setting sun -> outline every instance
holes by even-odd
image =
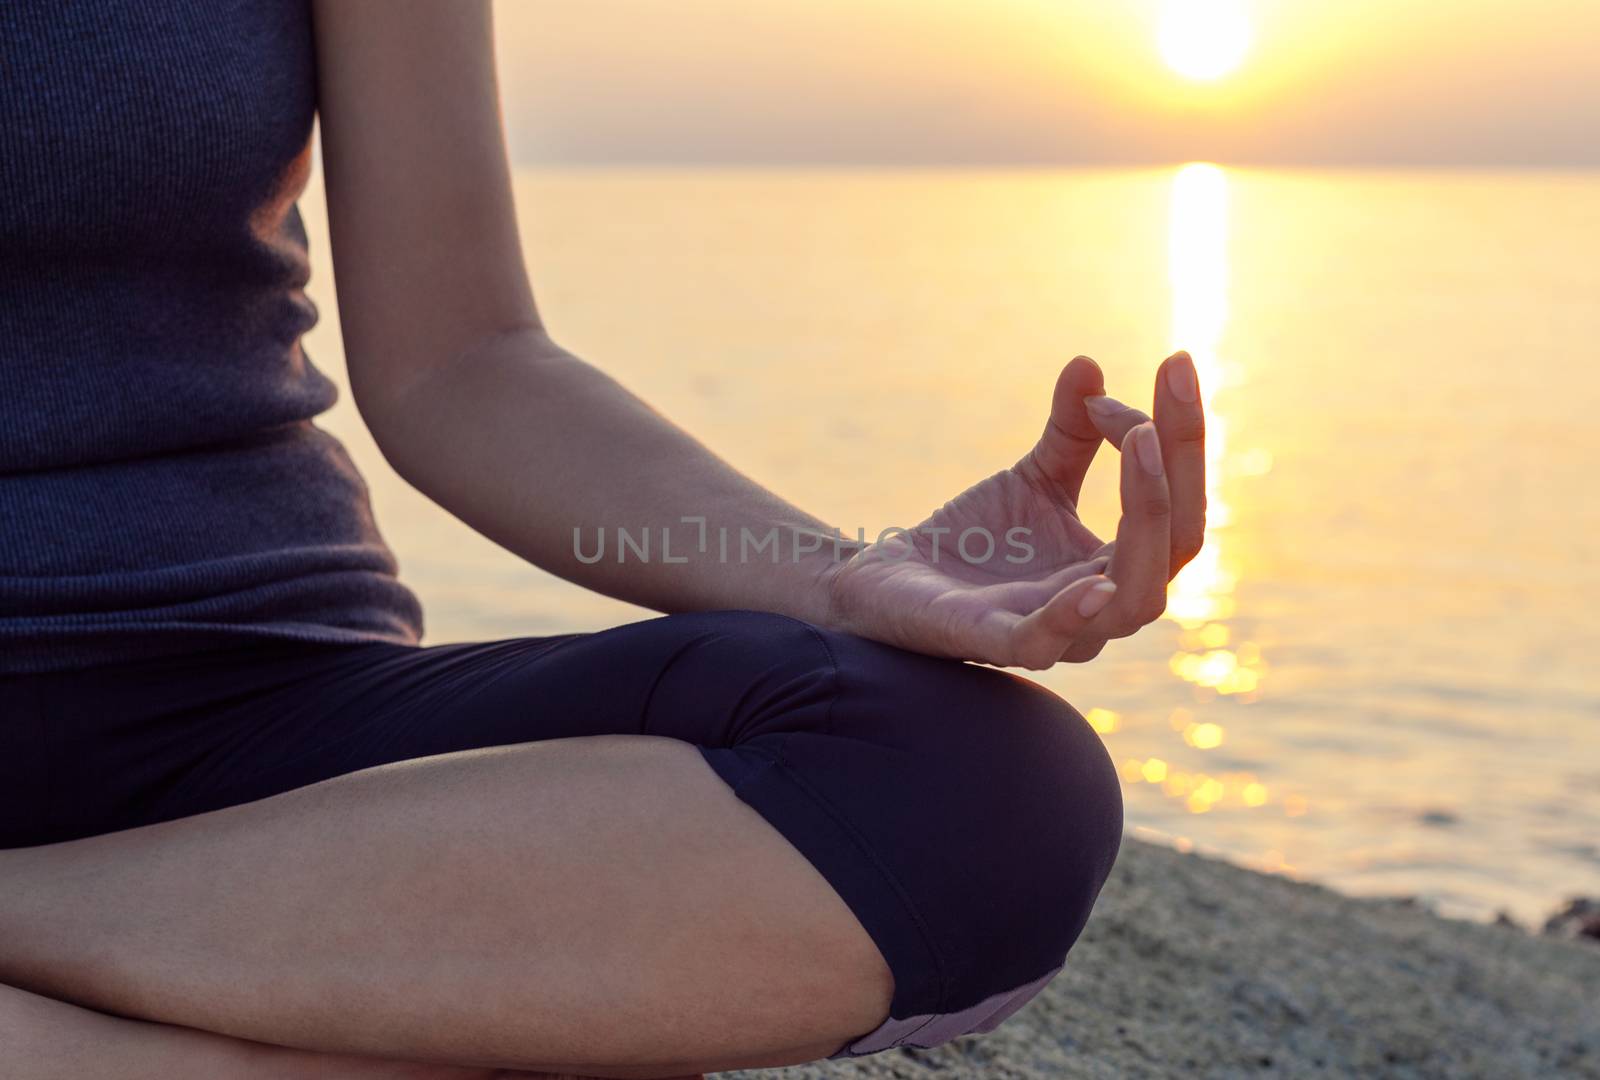
[[[1197,80],[1215,80],[1237,69],[1249,48],[1251,37],[1250,22],[1240,0],[1167,0],[1163,6],[1158,33],[1159,47],[1165,61],[1173,71],[1184,77]]]

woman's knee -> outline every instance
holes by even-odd
[[[1073,707],[1036,683],[993,669],[928,657],[777,616],[724,612],[705,621],[705,636],[675,662],[673,683],[724,719],[727,728],[702,749],[715,770],[806,854],[853,909],[890,963],[896,982],[892,1022],[856,1049],[904,1039],[920,1044],[987,1028],[1035,994],[1064,962],[1112,866],[1122,834],[1122,802],[1115,770],[1098,737]]]
[[[1062,699],[1034,682],[998,670],[919,656],[858,639],[826,634],[838,671],[837,693],[825,733],[791,738],[785,752],[866,837],[917,911],[940,971],[935,1013],[965,1009],[1053,974],[1080,932],[1118,853],[1123,825],[1120,785],[1106,748],[1082,716]]]

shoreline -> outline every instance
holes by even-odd
[[[1600,944],[1536,935],[1518,927],[1448,919],[1406,900],[1346,897],[1324,886],[1243,868],[1209,855],[1178,851],[1129,836],[1089,924],[1060,975],[1035,1000],[989,1035],[966,1038],[934,1050],[894,1050],[853,1061],[714,1074],[726,1080],[799,1080],[937,1077],[1075,1078],[1276,1076],[1449,1078],[1600,1077]]]

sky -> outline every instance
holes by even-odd
[[[503,107],[513,156],[519,163],[980,165],[1164,163],[1199,159],[1238,164],[1370,164],[1564,167],[1600,165],[1600,0],[669,0],[494,0]],[[1207,83],[1173,71],[1158,45],[1164,15],[1183,4],[1225,7],[1243,8],[1251,43],[1238,69]]]

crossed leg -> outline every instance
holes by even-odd
[[[647,1078],[814,1060],[884,1019],[894,984],[884,961],[858,922],[814,867],[720,780],[690,744],[652,736],[593,736],[454,753],[373,768],[235,807],[71,842],[0,852],[0,982],[59,1001],[12,993],[0,998],[0,1016],[31,1020],[33,1031],[58,1030],[80,1055],[94,1052],[83,1040],[110,1037],[140,1060],[193,1063],[193,1075],[242,1076],[270,1061],[276,1076],[406,1076],[397,1067],[323,1055],[365,1055],[423,1063]],[[61,1001],[117,1015],[69,1014]],[[415,1076],[485,1075],[480,1071],[424,1072]]]
[[[544,1080],[554,1074],[506,1074],[484,1069],[462,1069],[308,1052],[238,1040],[185,1028],[116,1017],[0,985],[0,1039],[9,1076],[23,1080],[76,1080],[89,1076],[110,1080],[484,1080],[518,1075],[526,1080]]]
[[[752,612],[672,616],[594,634],[450,646],[263,649],[68,675],[30,684],[45,708],[0,727],[9,811],[0,858],[0,988],[0,1007],[73,1032],[88,1025],[143,1052],[247,1057],[286,1047],[323,1057],[282,1058],[310,1076],[353,1076],[374,1058],[467,1070],[519,1070],[639,1078],[794,1063],[903,1045],[929,1046],[1000,1023],[1058,971],[1114,861],[1122,825],[1117,775],[1092,729],[1064,702],[1028,681]],[[93,1011],[74,1016],[18,991]]]

